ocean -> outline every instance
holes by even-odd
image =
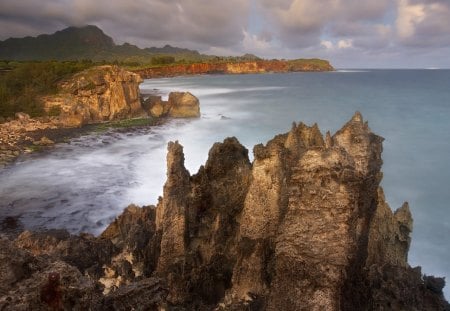
[[[140,85],[143,92],[157,92],[165,96],[171,91],[189,91],[200,99],[202,118],[193,120],[171,120],[160,126],[139,128],[132,131],[112,130],[102,134],[87,135],[59,145],[44,154],[26,156],[10,167],[0,171],[0,219],[9,216],[17,216],[26,228],[66,228],[73,233],[85,231],[97,234],[130,203],[141,205],[155,204],[162,193],[166,167],[165,159],[168,140],[178,140],[184,147],[187,168],[193,175],[207,159],[208,151],[212,144],[229,136],[234,136],[251,151],[255,144],[266,142],[275,135],[289,130],[293,121],[301,121],[309,125],[317,122],[322,132],[335,132],[349,120],[355,111],[360,111],[374,133],[384,137],[383,168],[384,175],[382,183],[387,201],[394,210],[407,200],[413,213],[414,225],[409,261],[412,266],[421,265],[425,274],[450,277],[450,163],[450,70],[339,70],[335,72],[250,75],[209,75],[147,80]],[[450,297],[450,285],[445,289],[446,297]]]

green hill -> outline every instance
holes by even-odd
[[[82,27],[70,27],[52,34],[46,34],[35,37],[15,38],[10,38],[0,42],[0,59],[7,60],[27,61],[60,60],[78,60],[87,59],[95,61],[126,61],[130,62],[151,63],[152,57],[157,57],[163,55],[169,55],[173,56],[175,61],[182,60],[196,61],[208,58],[206,55],[202,55],[197,51],[174,47],[167,45],[161,48],[154,47],[142,49],[134,45],[127,43],[120,45],[116,45],[111,37],[105,34],[98,26],[89,25]]]

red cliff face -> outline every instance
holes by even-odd
[[[321,61],[317,60],[313,61],[303,61],[265,60],[259,61],[238,62],[226,63],[206,63],[180,64],[161,67],[148,68],[134,71],[139,74],[145,79],[164,77],[170,77],[186,75],[209,74],[240,74],[261,73],[276,72],[274,73],[293,72],[299,72],[303,71],[307,72],[324,71],[331,71],[335,69],[330,65],[328,61]]]

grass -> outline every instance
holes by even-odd
[[[14,117],[16,112],[24,112],[28,114],[32,117],[46,116],[42,103],[38,100],[39,96],[44,95],[53,94],[57,92],[57,85],[59,81],[85,69],[92,67],[94,63],[90,61],[70,61],[60,62],[56,61],[34,62],[24,62],[2,61],[0,65],[2,72],[0,76],[0,118]],[[56,111],[51,112],[56,114]]]
[[[151,117],[146,117],[148,118],[137,118],[120,120],[107,122],[93,125],[93,132],[97,132],[100,133],[105,132],[111,129],[129,128],[134,127],[138,127],[155,125],[156,123],[156,119]]]

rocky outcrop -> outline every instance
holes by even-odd
[[[57,122],[48,118],[35,119],[31,118],[26,113],[17,113],[15,119],[4,123],[0,123],[0,168],[13,160],[22,153],[22,144],[33,144],[39,146],[50,145],[54,143],[48,138],[44,136],[33,138],[31,133],[38,132],[38,131],[55,129],[58,127]]]
[[[145,79],[154,78],[180,76],[185,75],[208,74],[246,74],[265,73],[272,72],[276,73],[295,72],[310,72],[331,71],[335,70],[328,61],[316,59],[301,59],[299,60],[265,60],[238,62],[212,62],[204,63],[180,64],[142,69],[133,71]]]
[[[91,68],[75,75],[68,80],[61,82],[58,87],[59,91],[57,95],[43,97],[44,105],[47,111],[56,110],[60,112],[60,121],[62,125],[67,127],[80,126],[90,123],[95,123],[144,115],[140,102],[139,89],[139,85],[142,81],[139,75],[124,70],[119,67],[110,65]]]
[[[254,162],[250,163],[247,149],[234,138],[228,138],[212,147],[206,164],[192,177],[184,165],[183,147],[177,142],[169,143],[167,159],[167,180],[157,206],[143,207],[130,206],[98,237],[23,233],[14,243],[6,243],[9,252],[2,253],[0,268],[6,271],[5,265],[10,265],[16,273],[1,274],[4,287],[0,288],[11,301],[25,301],[16,295],[28,295],[20,285],[33,279],[38,271],[49,271],[38,265],[33,266],[34,275],[23,271],[24,263],[36,261],[41,258],[68,265],[68,275],[82,270],[103,292],[101,298],[93,285],[79,290],[80,303],[85,303],[84,297],[91,294],[90,306],[121,310],[137,308],[176,310],[450,310],[443,296],[444,279],[422,275],[420,268],[411,268],[407,261],[412,225],[412,218],[407,203],[393,213],[387,204],[379,184],[382,178],[381,167],[382,138],[372,133],[360,114],[356,113],[350,121],[333,136],[328,132],[324,137],[316,125],[293,124],[290,132],[276,136],[265,145],[254,146]],[[80,262],[69,256],[77,251],[76,243],[95,251]],[[26,300],[24,305],[34,306],[35,300]],[[62,279],[65,273],[55,268]],[[104,272],[100,272],[95,262],[102,266]],[[80,288],[80,283],[74,283],[73,288]],[[8,254],[14,254],[15,262],[10,258]]]
[[[200,107],[198,98],[189,92],[170,92],[169,95],[168,101],[163,101],[161,96],[150,95],[144,102],[143,105],[150,116],[158,118],[160,117],[183,118],[195,118],[200,117]]]
[[[57,94],[38,98],[42,102],[48,116],[33,118],[22,112],[16,113],[16,118],[7,122],[0,123],[0,168],[13,161],[24,151],[36,150],[40,147],[53,145],[55,141],[45,136],[50,133],[58,138],[59,136],[70,137],[72,133],[66,129],[80,128],[84,125],[131,118],[136,117],[154,117],[191,118],[200,116],[199,99],[188,92],[176,92],[170,93],[168,101],[162,101],[160,96],[149,96],[146,100],[142,100],[139,90],[139,85],[142,81],[140,76],[116,66],[98,66],[83,71],[59,83]],[[78,133],[74,129],[73,134]]]

